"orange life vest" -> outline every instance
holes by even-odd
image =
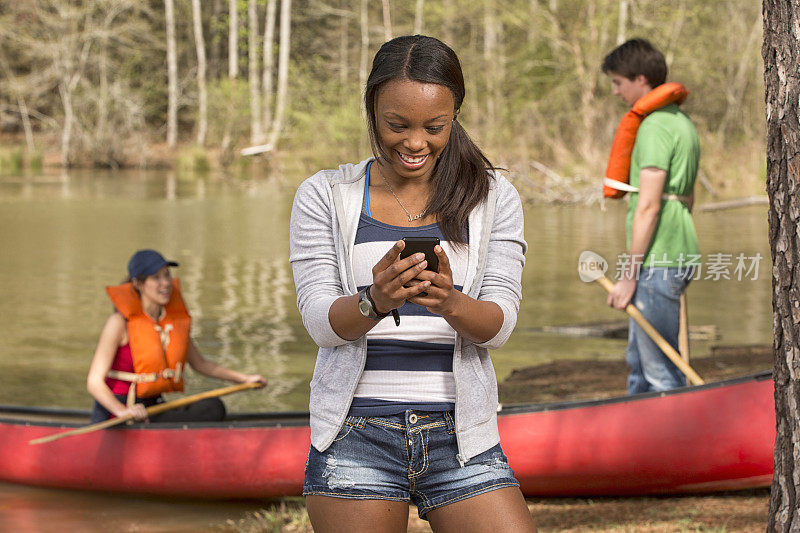
[[[621,198],[629,191],[637,190],[629,185],[629,178],[632,152],[639,126],[647,115],[672,103],[682,104],[690,92],[681,84],[674,82],[669,82],[658,86],[635,102],[631,109],[622,118],[617,129],[612,146],[603,187],[603,197]]]
[[[107,287],[108,294],[115,307],[127,320],[127,329],[135,373],[122,373],[114,371],[113,377],[133,382],[131,388],[136,388],[136,397],[149,397],[156,396],[164,392],[184,391],[182,376],[186,361],[187,351],[190,340],[190,328],[191,320],[181,295],[179,281],[175,278],[170,299],[165,308],[164,317],[157,323],[143,311],[141,300],[131,283]]]

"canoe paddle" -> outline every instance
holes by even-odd
[[[690,383],[701,386],[705,382],[649,322],[645,318],[637,307],[630,303],[625,308],[626,313],[638,324],[659,347],[668,358],[685,374]],[[609,293],[615,285],[604,275],[605,268],[599,268],[605,261],[595,254],[589,252],[597,257],[599,261],[592,261],[582,255],[579,261],[579,275],[583,281],[596,281]]]
[[[244,390],[263,387],[264,385],[260,383],[252,382],[254,383],[246,383],[220,388],[162,403],[151,406],[146,409],[147,415],[154,415],[191,404],[204,399],[222,396]],[[122,417],[114,418],[105,421],[75,429],[46,436],[29,441],[30,445],[40,444],[54,441],[64,437],[89,433],[117,425],[133,419],[133,415],[127,415]]]

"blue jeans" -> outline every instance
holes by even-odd
[[[688,285],[694,273],[692,269],[664,268],[642,268],[632,302],[652,325],[677,352],[678,345],[680,306],[680,296]],[[629,328],[629,342],[626,352],[626,358],[630,371],[627,382],[628,394],[667,390],[687,385],[685,375],[675,366],[652,339],[631,318]]]
[[[458,453],[452,412],[429,412],[408,410],[401,414],[378,417],[348,417],[333,443],[322,453],[311,446],[306,466],[303,496],[316,495],[352,499],[370,499],[412,502],[418,506],[418,513],[423,519],[430,510],[501,488],[519,486],[499,444],[474,457],[462,466],[455,457]]]

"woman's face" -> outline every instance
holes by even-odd
[[[172,277],[168,266],[165,266],[156,273],[147,277],[143,282],[134,281],[135,286],[139,291],[143,305],[150,303],[165,306],[169,301],[172,290]]]
[[[381,168],[387,178],[402,179],[427,179],[431,175],[437,159],[447,145],[454,116],[454,97],[451,91],[443,85],[418,82],[406,79],[395,79],[382,86],[376,96],[375,111],[378,143],[389,158]]]

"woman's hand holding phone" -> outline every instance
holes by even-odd
[[[425,293],[408,299],[413,303],[426,307],[430,311],[441,316],[447,316],[453,313],[456,308],[458,297],[463,294],[454,289],[451,269],[449,260],[442,247],[438,244],[433,248],[438,260],[439,272],[433,272],[429,270],[423,270],[416,275],[419,285],[428,284]]]
[[[415,297],[426,290],[431,283],[425,281],[412,285],[407,285],[410,281],[421,274],[427,266],[424,253],[415,253],[405,258],[400,258],[401,253],[405,247],[405,241],[399,240],[391,248],[372,269],[373,283],[370,293],[379,313],[387,313],[402,306],[405,301]]]

